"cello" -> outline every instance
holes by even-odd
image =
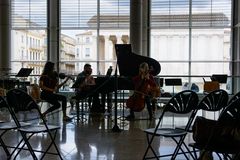
[[[150,88],[149,84],[144,82],[146,81],[144,80],[142,80],[141,85],[137,88],[139,89],[134,90],[133,96],[132,94],[127,100],[126,103],[126,107],[130,109],[135,112],[139,112],[143,110],[145,106],[145,95],[147,95]]]
[[[156,86],[157,86],[153,78],[154,77],[150,75],[148,64],[146,62],[139,64],[139,75],[134,77],[133,79],[135,86],[134,94],[131,96],[129,98],[126,103],[127,108],[131,109],[132,111],[139,112],[143,110],[145,105],[145,96],[155,97],[155,89],[152,88],[156,88]]]

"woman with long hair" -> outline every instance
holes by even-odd
[[[59,108],[60,108],[61,104],[58,102],[61,101],[62,103],[63,121],[71,121],[71,118],[67,116],[66,111],[67,102],[67,98],[63,95],[57,94],[56,91],[61,87],[68,81],[69,77],[68,77],[60,84],[59,85],[58,78],[58,74],[55,70],[54,72],[54,63],[49,61],[45,63],[45,65],[42,73],[40,79],[39,85],[42,91],[41,92],[41,99],[46,101],[51,104],[53,105],[43,113],[44,118],[49,112],[51,112]]]

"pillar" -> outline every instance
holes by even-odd
[[[60,41],[58,41],[60,36],[59,30],[60,26],[59,21],[60,16],[59,15],[60,8],[59,1],[57,0],[48,0],[48,37],[48,60],[49,60],[55,63],[55,66],[58,71],[59,71],[59,62],[60,56],[59,58],[60,51],[59,46]]]
[[[233,6],[233,24],[232,45],[233,61],[235,61],[232,66],[232,74],[233,76],[237,75],[238,76],[240,73],[240,63],[239,65],[240,57],[240,14],[239,7],[240,9],[240,4],[238,0],[234,0],[233,2],[232,0]],[[232,89],[233,93],[237,93],[240,89],[240,77],[235,77],[234,76],[232,83]]]
[[[130,3],[130,43],[132,46],[132,51],[137,54],[141,55],[142,53],[142,28],[141,21],[142,21],[141,17],[142,5],[142,0],[131,0]]]
[[[150,56],[150,45],[149,47],[150,43],[150,1],[148,0],[143,0],[142,3],[142,55],[145,56]]]
[[[10,1],[8,0],[0,0],[0,74],[1,78],[3,75],[8,75],[10,71],[10,67],[11,51],[11,14],[11,10]]]

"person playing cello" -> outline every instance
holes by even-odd
[[[155,110],[155,101],[152,100],[154,96],[155,96],[153,91],[157,88],[158,88],[158,86],[155,81],[153,77],[150,73],[148,64],[145,62],[144,62],[140,64],[139,69],[139,74],[132,79],[135,87],[134,94],[128,99],[126,103],[128,109],[129,107],[130,111],[130,115],[129,115],[125,118],[128,120],[133,120],[135,117],[134,112],[138,112],[143,110],[146,102],[148,112],[149,114],[149,119],[152,119],[153,117],[153,113]]]

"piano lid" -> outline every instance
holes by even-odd
[[[160,63],[154,59],[149,57],[138,55],[132,52],[131,44],[115,44],[115,48],[117,57],[117,62],[119,69],[120,76],[127,76],[125,77],[132,76],[130,77],[138,75],[139,65],[144,62],[148,63],[149,67],[152,66],[154,70],[152,71],[153,76],[155,76],[159,74],[161,69]]]

